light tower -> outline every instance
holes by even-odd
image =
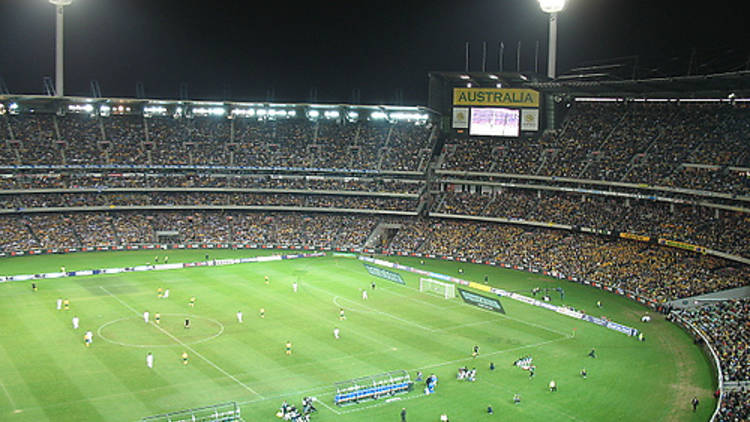
[[[538,0],[540,7],[542,11],[549,14],[549,35],[548,58],[548,70],[547,74],[550,79],[554,79],[556,75],[556,60],[557,38],[557,14],[564,9],[567,0]]]
[[[73,0],[49,0],[50,3],[56,6],[56,77],[55,90],[57,96],[64,96],[64,76],[63,53],[64,38],[63,37],[64,13],[64,7],[70,5]]]

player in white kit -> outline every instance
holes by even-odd
[[[149,322],[149,311],[144,311],[143,316],[144,321],[147,325]]]
[[[146,358],[146,363],[148,368],[153,368],[154,358],[151,352],[148,352]]]
[[[238,311],[236,314],[237,319],[239,323],[242,323],[243,321],[243,315],[241,311]]]
[[[74,329],[78,329],[79,327],[79,317],[75,316],[72,319],[73,330]]]

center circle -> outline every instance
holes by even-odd
[[[171,347],[180,344],[175,339],[185,345],[192,345],[202,343],[213,339],[221,335],[224,330],[224,325],[220,322],[210,318],[188,314],[178,313],[166,313],[161,315],[161,319],[158,325],[154,322],[152,314],[150,322],[146,324],[142,317],[136,316],[122,318],[107,322],[100,326],[97,330],[98,337],[110,343],[126,347],[145,348]],[[190,328],[185,328],[185,319],[190,319]]]

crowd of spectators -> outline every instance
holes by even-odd
[[[312,121],[304,117],[277,120],[235,119],[196,116],[190,118],[156,117],[147,118],[133,115],[113,115],[107,118],[74,113],[62,116],[51,114],[0,115],[1,164],[117,164],[310,167],[410,171],[423,171],[431,158],[432,125],[415,125],[411,122],[374,122]]]
[[[750,194],[750,178],[728,167],[750,168],[750,106],[707,103],[644,103],[640,102],[602,103],[588,103],[578,102],[573,105],[561,129],[544,134],[535,140],[492,138],[456,138],[447,140],[443,150],[442,169],[451,170],[522,174],[640,183],[706,190],[743,195]],[[683,171],[685,163],[714,166],[710,172]]]
[[[434,211],[442,213],[515,219],[590,228],[682,241],[696,245],[742,256],[750,257],[750,218],[748,214],[689,204],[676,204],[647,200],[626,200],[622,198],[578,194],[550,191],[539,192],[526,189],[507,189],[493,194],[444,192],[441,201],[436,201]]]
[[[750,392],[746,389],[736,391],[726,392],[721,403],[719,413],[716,420],[719,422],[743,422],[750,419]]]
[[[7,190],[42,189],[68,189],[72,190],[85,188],[92,189],[121,188],[189,188],[200,187],[250,189],[282,189],[348,191],[400,193],[417,194],[425,187],[424,180],[414,179],[404,179],[361,177],[333,177],[311,176],[251,175],[215,173],[111,173],[105,174],[99,173],[73,172],[71,173],[46,173],[40,174],[14,173],[0,179],[0,189]]]
[[[95,192],[23,194],[10,194],[0,195],[0,209],[27,210],[33,208],[105,207],[130,206],[272,206],[313,207],[343,209],[357,209],[403,211],[415,211],[418,203],[417,198],[407,198],[382,196],[337,195],[323,194],[281,193],[215,192],[179,192],[150,190],[141,192],[119,192],[115,191]]]
[[[737,381],[750,380],[750,298],[730,300],[709,304],[696,309],[677,311],[681,316],[694,324],[709,338],[710,342],[714,345],[721,361],[725,381]]]

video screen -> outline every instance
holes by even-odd
[[[470,128],[469,133],[473,136],[489,136],[518,137],[520,133],[520,110],[516,109],[500,108],[471,108]]]

